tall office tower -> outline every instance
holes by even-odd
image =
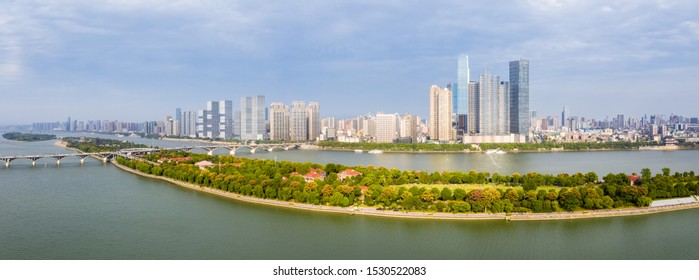
[[[270,140],[283,141],[290,141],[289,115],[289,107],[277,102],[273,102],[270,106],[269,112],[270,130]]]
[[[241,140],[263,140],[265,137],[266,128],[265,123],[265,96],[259,95],[258,96],[246,97],[241,97]]]
[[[307,109],[308,111],[308,140],[312,141],[316,141],[320,134],[321,127],[320,127],[319,104],[316,102],[309,102]]]
[[[220,120],[219,111],[219,101],[207,101],[207,108],[203,110],[199,110],[197,121],[197,133],[198,137],[208,138],[212,139],[219,138],[219,124]]]
[[[560,122],[561,126],[559,127],[566,127],[567,119],[568,118],[570,117],[569,109],[568,106],[564,106],[562,111],[561,114],[561,120]]]
[[[626,127],[625,122],[624,115],[622,114],[618,114],[617,117],[617,126],[616,124],[617,129],[624,129]]]
[[[453,105],[452,103],[453,99],[451,90],[432,85],[430,89],[430,138],[434,141],[450,141],[455,139],[452,126],[452,113]]]
[[[180,121],[181,119],[180,128],[180,134],[181,136],[192,137],[196,137],[196,126],[197,116],[195,112],[191,111],[184,111],[186,112],[181,112]]]
[[[467,115],[469,110],[469,86],[470,78],[469,59],[466,54],[461,54],[458,56],[457,75],[457,82],[453,89],[453,113],[457,115]],[[457,129],[465,131],[469,128],[461,126],[459,128],[457,124]]]
[[[400,131],[399,135],[401,139],[402,138],[410,139],[410,142],[414,143],[417,139],[419,126],[419,120],[418,116],[409,114],[404,114],[406,115],[401,116],[400,123]]]
[[[182,125],[182,121],[181,108],[176,108],[175,113],[175,119],[178,124],[179,128],[177,132],[176,133],[177,136],[182,136],[182,128],[181,130]]]
[[[497,119],[498,114],[497,109],[497,94],[500,82],[500,76],[490,76],[490,72],[485,70],[478,81],[478,98],[479,104],[478,109],[479,113],[478,120],[478,125],[481,135],[496,135]]]
[[[479,86],[478,82],[471,81],[468,85],[469,91],[468,104],[467,127],[467,133],[472,134],[479,133],[480,130],[479,125]]]
[[[293,101],[290,110],[290,139],[295,142],[299,141],[303,142],[308,140],[308,111],[306,107],[305,102],[301,101]]]
[[[498,93],[496,99],[497,113],[497,117],[495,135],[505,135],[510,134],[510,87],[508,81],[501,81],[498,89]]]
[[[238,139],[242,138],[241,137],[241,118],[242,114],[241,110],[235,110],[234,113],[233,132],[233,138]]]
[[[219,120],[219,124],[217,128],[219,137],[225,139],[229,139],[233,138],[233,108],[232,101],[228,100],[220,100],[219,103],[219,114],[218,116]]]
[[[391,143],[395,142],[398,138],[399,134],[399,114],[390,114],[376,113],[376,143]]]
[[[511,61],[509,63],[510,95],[510,131],[513,133],[523,135],[528,135],[531,124],[529,109],[529,60],[519,59],[521,60]]]

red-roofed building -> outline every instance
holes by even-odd
[[[306,182],[312,182],[316,180],[316,179],[323,180],[325,177],[325,172],[321,173],[317,172],[318,171],[311,169],[313,170],[303,176],[303,177]]]
[[[639,181],[639,178],[636,173],[634,173],[630,176],[628,176],[630,183],[631,186],[634,186],[637,181]]]
[[[161,158],[157,161],[161,163],[166,162],[183,162],[191,159],[191,157],[172,158],[167,158],[163,157]]]
[[[362,173],[352,169],[346,169],[338,173],[338,179],[342,181],[343,181],[347,178],[350,178],[356,176],[363,174]]]

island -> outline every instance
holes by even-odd
[[[35,134],[25,133],[9,132],[11,133],[6,133],[2,135],[2,137],[9,140],[25,142],[31,142],[44,141],[56,139],[56,135],[44,134]]]
[[[248,202],[318,211],[394,217],[452,219],[488,219],[527,220],[585,218],[642,214],[698,207],[699,177],[693,171],[672,173],[669,167],[654,175],[646,167],[639,174],[606,174],[601,180],[595,172],[556,175],[535,173],[502,175],[472,170],[467,172],[455,171],[429,172],[392,169],[370,166],[346,166],[339,164],[320,164],[245,158],[230,156],[215,156],[178,151],[161,150],[155,153],[117,157],[114,164],[121,169],[143,176],[167,181],[185,187]],[[660,207],[649,207],[655,199],[680,198],[678,203]]]

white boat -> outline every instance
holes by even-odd
[[[506,152],[502,150],[498,149],[490,149],[488,150],[484,153],[488,155],[497,154],[506,154]]]
[[[355,153],[363,153],[363,150],[359,149],[354,150]]]
[[[376,149],[368,151],[369,154],[381,154],[384,152],[381,150]]]

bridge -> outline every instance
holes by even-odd
[[[59,154],[35,155],[11,156],[0,156],[0,161],[4,161],[6,167],[9,167],[11,162],[18,159],[26,159],[31,160],[32,166],[36,166],[36,161],[43,158],[54,158],[56,161],[56,165],[60,165],[62,159],[69,157],[75,157],[79,158],[82,165],[86,157],[93,157],[106,163],[117,156],[129,158],[138,155],[149,154],[162,151],[184,151],[188,152],[198,148],[206,151],[208,155],[213,155],[214,151],[222,149],[228,150],[230,155],[235,155],[236,152],[246,149],[253,154],[259,149],[264,151],[271,152],[276,149],[281,150],[297,149],[303,144],[297,143],[289,144],[230,144],[216,145],[188,146],[169,148],[137,148],[125,149],[115,152],[87,153]]]
[[[4,161],[6,167],[9,167],[11,162],[18,159],[26,159],[31,160],[32,166],[36,166],[36,161],[43,158],[54,158],[56,161],[56,165],[60,165],[62,159],[69,157],[77,157],[80,161],[81,164],[84,164],[84,159],[87,157],[93,157],[102,161],[105,163],[107,162],[116,156],[116,153],[108,152],[102,153],[87,153],[65,154],[34,155],[16,156],[0,156],[0,161]]]

